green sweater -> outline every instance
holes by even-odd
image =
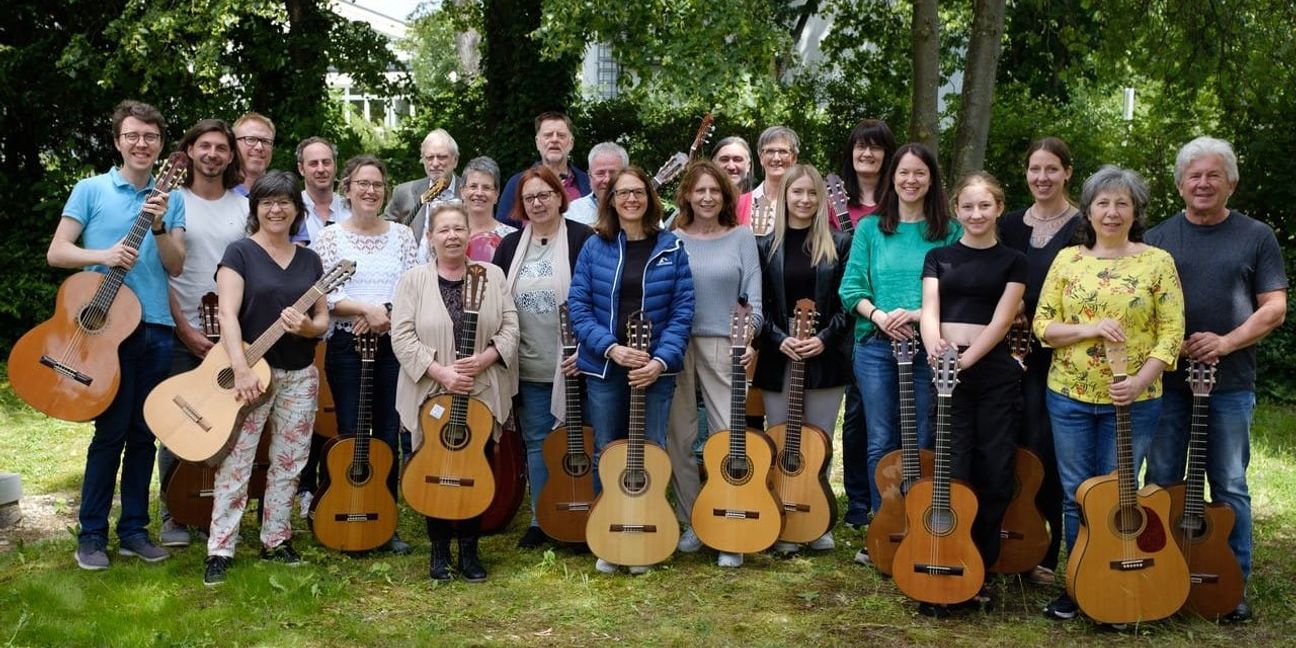
[[[862,299],[868,299],[880,310],[889,311],[899,308],[915,310],[922,306],[922,270],[927,251],[954,243],[961,237],[961,227],[956,221],[950,220],[948,235],[944,239],[933,241],[925,240],[926,222],[898,223],[894,234],[886,235],[879,230],[877,217],[861,219],[855,230],[851,251],[839,292],[844,308],[855,316],[855,338],[860,341],[875,331],[876,327],[868,318],[858,315],[855,308]]]

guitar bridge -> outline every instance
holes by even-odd
[[[173,403],[177,405],[184,415],[200,427],[206,432],[211,431],[212,427],[205,419],[202,415],[197,412],[182,396],[177,395],[172,399]]]
[[[377,513],[339,513],[334,516],[336,522],[364,522],[377,520],[379,516]]]
[[[656,533],[657,529],[657,525],[647,524],[613,524],[608,527],[611,533]]]
[[[783,504],[783,509],[787,512],[809,512],[811,508],[808,504],[800,504],[784,501]]]
[[[1215,584],[1219,582],[1219,575],[1215,574],[1198,573],[1190,574],[1190,582],[1193,584]]]
[[[444,477],[432,475],[425,476],[425,483],[443,486],[456,487],[472,487],[475,483],[475,479],[471,478],[449,477]]]
[[[723,517],[727,519],[750,519],[755,520],[760,518],[760,511],[754,511],[714,508],[713,515],[717,517]]]
[[[964,568],[960,566],[940,565],[919,563],[914,565],[914,573],[924,574],[932,576],[962,576],[964,573]]]
[[[79,371],[47,355],[42,355],[40,359],[40,364],[47,366],[59,374],[69,378],[85,386],[90,386],[93,380],[90,376]]]
[[[1118,560],[1114,560],[1110,562],[1110,568],[1115,571],[1134,571],[1152,567],[1154,566],[1155,562],[1154,558],[1148,557],[1149,558]]]
[[[1000,534],[1001,540],[1021,540],[1026,537],[1020,532],[1007,529],[1001,529]]]
[[[588,512],[591,508],[591,504],[588,502],[562,502],[555,504],[558,511],[578,512]]]

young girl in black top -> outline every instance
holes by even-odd
[[[923,270],[921,334],[930,357],[938,357],[949,345],[959,348],[959,379],[950,404],[950,477],[969,482],[977,494],[979,507],[971,534],[987,567],[998,559],[1001,519],[1011,499],[1021,368],[1010,353],[1004,339],[1018,311],[1026,282],[1027,266],[1025,255],[1000,243],[996,237],[996,221],[1004,209],[1004,195],[1000,184],[989,174],[975,172],[963,178],[955,188],[953,204],[964,233],[958,241],[946,247],[934,249],[927,254]]]

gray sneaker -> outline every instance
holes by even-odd
[[[694,529],[690,527],[683,533],[677,543],[677,550],[681,552],[688,553],[696,552],[701,548],[703,543],[697,535]]]
[[[105,549],[101,544],[90,541],[80,541],[75,553],[75,557],[79,567],[84,570],[104,570],[108,569],[110,565],[110,561]]]
[[[835,542],[831,531],[828,531],[821,537],[809,543],[809,548],[818,551],[825,551],[835,549]]]
[[[146,562],[152,563],[161,561],[170,557],[170,553],[164,549],[154,544],[145,536],[122,541],[118,551],[119,555],[131,557],[137,557]]]
[[[182,525],[177,524],[172,520],[169,519],[163,523],[159,536],[162,547],[188,547],[191,543],[191,537],[188,528]]]

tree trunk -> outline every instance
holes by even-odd
[[[954,178],[983,168],[991,117],[994,88],[1004,29],[1005,0],[976,0],[962,88],[953,164]]]
[[[911,25],[912,57],[912,113],[910,127],[910,139],[928,146],[935,153],[938,149],[939,138],[938,91],[940,83],[939,66],[939,40],[937,0],[913,0],[913,17]]]

